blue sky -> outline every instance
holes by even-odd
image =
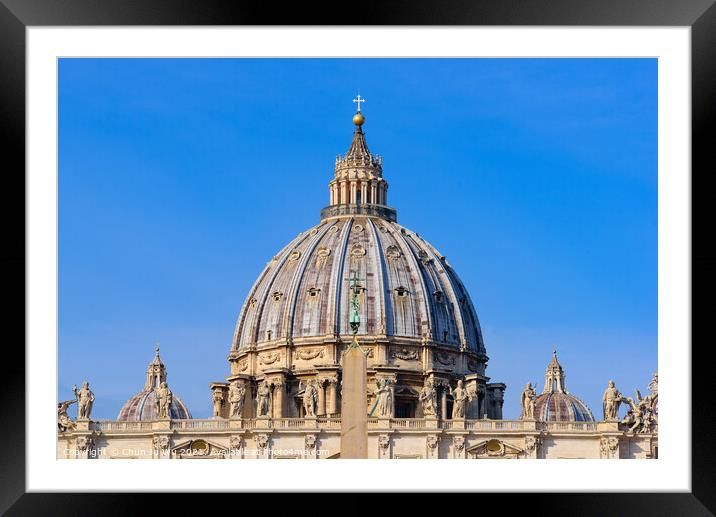
[[[336,154],[344,153],[350,144],[356,92],[367,98],[364,129],[371,151],[384,156],[384,175],[391,185],[389,199],[401,224],[421,234],[447,257],[469,290],[480,319],[490,360],[486,374],[507,384],[504,418],[519,416],[519,394],[526,381],[536,381],[540,391],[553,345],[566,372],[566,386],[601,417],[601,394],[611,378],[624,393],[645,388],[657,366],[657,60],[647,59],[60,59],[59,74],[59,399],[71,398],[71,386],[89,380],[97,398],[92,416],[114,419],[124,401],[143,387],[145,370],[159,341],[173,391],[183,398],[196,418],[211,414],[210,381],[223,381],[228,373],[227,356],[236,319],[249,288],[267,261],[298,233],[318,223],[319,209],[328,204],[328,187]]]

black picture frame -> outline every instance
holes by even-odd
[[[43,515],[47,514],[102,515],[126,514],[139,506],[136,497],[120,494],[89,494],[25,493],[25,401],[21,395],[25,382],[25,358],[19,339],[25,340],[25,281],[25,225],[20,225],[18,213],[24,214],[25,122],[25,29],[32,26],[143,25],[407,25],[482,26],[486,25],[563,26],[691,26],[692,122],[692,426],[691,448],[692,466],[690,493],[561,494],[558,498],[548,494],[500,495],[508,508],[523,506],[525,511],[558,515],[713,515],[716,510],[716,457],[711,436],[716,405],[711,400],[708,324],[716,304],[711,294],[716,288],[716,257],[704,239],[696,240],[696,235],[710,230],[711,179],[716,145],[712,135],[716,118],[716,7],[713,0],[501,0],[497,1],[445,0],[438,2],[419,0],[377,3],[287,4],[279,7],[271,2],[200,0],[193,2],[177,0],[0,0],[0,102],[5,164],[3,178],[6,192],[1,206],[4,242],[2,256],[7,306],[3,319],[19,336],[6,340],[1,380],[3,449],[0,455],[0,511],[12,515]],[[151,499],[159,508],[172,495]],[[488,511],[482,496],[475,511]],[[684,454],[688,453],[689,438],[684,436]],[[354,495],[347,499],[359,504],[362,498]],[[17,298],[7,295],[15,291]]]

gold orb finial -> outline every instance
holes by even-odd
[[[360,126],[359,127],[363,125],[365,121],[365,118],[362,113],[358,112],[353,116],[353,122],[356,126]]]

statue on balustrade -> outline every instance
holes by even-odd
[[[621,394],[615,386],[614,381],[610,380],[608,383],[608,387],[603,394],[603,416],[605,421],[613,421],[618,419],[618,415],[619,407],[623,399]]]
[[[642,398],[639,389],[635,390],[636,394],[636,399],[629,397],[625,399],[630,407],[625,418],[620,422],[624,425],[628,426],[628,431],[634,433],[652,433],[657,431],[658,425],[658,377],[656,373],[649,385],[650,394]]]
[[[58,417],[58,428],[60,432],[64,432],[68,430],[74,430],[76,426],[75,422],[69,417],[67,411],[70,405],[76,402],[76,400],[70,400],[59,403],[57,407]]]
[[[257,391],[257,417],[268,417],[270,412],[270,406],[271,388],[267,382],[263,382],[259,387]]]
[[[424,418],[425,417],[435,418],[437,414],[437,393],[432,378],[427,378],[421,392],[419,395],[419,400],[422,405]]]
[[[521,419],[526,420],[534,420],[535,416],[534,415],[536,400],[536,393],[530,381],[526,386],[521,395]]]
[[[376,389],[375,393],[376,397],[376,401],[370,413],[372,415],[383,417],[393,417],[393,396],[392,381],[388,379],[376,379]]]
[[[230,416],[234,418],[240,418],[242,415],[243,408],[245,401],[245,397],[246,389],[243,384],[241,384],[237,381],[230,382],[229,391]]]
[[[454,391],[451,386],[448,385],[449,393],[453,398],[453,402],[452,419],[461,419],[465,418],[465,411],[468,401],[472,400],[473,397],[471,393],[463,387],[463,381],[458,379],[457,386]]]
[[[303,397],[303,401],[304,413],[306,417],[314,417],[316,414],[317,401],[318,397],[318,393],[315,380],[309,380],[306,385]]]
[[[89,384],[86,380],[82,386],[82,388],[78,390],[76,386],[73,386],[73,390],[78,404],[78,419],[86,420],[90,418],[92,408],[95,398],[93,393],[89,388]]]
[[[162,382],[159,387],[155,391],[155,404],[156,414],[158,418],[166,419],[170,418],[170,409],[173,399],[173,395],[166,382]]]

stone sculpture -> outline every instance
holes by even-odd
[[[230,417],[241,417],[245,400],[246,388],[236,380],[230,383],[229,391]]]
[[[457,386],[454,391],[452,387],[448,386],[449,392],[453,399],[452,419],[460,419],[465,418],[465,409],[468,401],[473,399],[472,395],[463,386],[463,381],[458,379]]]
[[[614,381],[610,380],[608,383],[608,387],[603,394],[603,416],[605,421],[613,421],[618,419],[618,415],[619,407],[623,399],[621,394],[615,386]]]
[[[522,410],[521,419],[526,420],[532,420],[535,418],[534,413],[536,401],[536,393],[530,381],[526,386],[522,393],[521,398],[521,404]]]
[[[312,380],[307,382],[303,397],[303,402],[304,412],[306,417],[314,417],[316,414],[316,408],[317,404],[318,392],[316,386],[316,381]]]
[[[58,428],[60,432],[64,432],[68,430],[74,430],[76,426],[75,422],[71,420],[67,413],[69,406],[78,401],[74,400],[70,400],[59,403],[57,407],[58,417]]]
[[[391,417],[393,412],[393,399],[392,382],[388,379],[376,379],[376,402],[371,413],[381,417]]]
[[[437,413],[437,393],[432,379],[427,379],[419,396],[419,400],[422,405],[424,417],[435,417]]]
[[[270,409],[270,405],[271,389],[267,382],[263,382],[259,387],[257,391],[257,417],[265,417],[269,416]]]
[[[657,432],[658,426],[658,375],[655,373],[653,378],[648,387],[650,391],[649,395],[642,397],[638,389],[635,390],[636,398],[628,397],[625,399],[629,406],[627,413],[621,424],[628,426],[628,431],[635,434],[652,433]]]
[[[172,402],[173,395],[166,382],[161,382],[160,386],[155,391],[155,407],[158,418],[170,418],[170,409]]]
[[[73,386],[73,391],[76,397],[76,400],[78,404],[78,419],[87,420],[90,418],[92,408],[95,398],[93,393],[89,388],[89,384],[86,380],[82,386],[82,388],[78,390],[76,386]]]

